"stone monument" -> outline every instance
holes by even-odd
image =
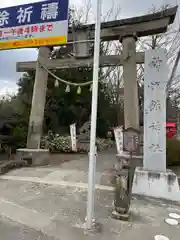
[[[118,154],[122,154],[123,152],[123,126],[119,126],[119,127],[114,128],[114,133],[116,144],[117,152]]]
[[[75,124],[71,124],[70,127],[70,132],[71,140],[72,150],[73,152],[77,152],[77,146],[76,131],[76,124],[74,123]]]
[[[79,135],[77,136],[78,142],[78,149],[81,151],[89,152],[90,144],[90,137],[91,123],[92,122],[88,121],[84,123],[82,127],[81,127],[79,131]]]
[[[166,131],[165,127],[166,119],[166,87],[168,80],[168,69],[166,53],[164,49],[157,49],[153,50],[150,50],[145,53],[145,66],[144,89],[144,145],[143,168],[136,168],[134,179],[133,188],[133,193],[143,195],[173,200],[178,201],[180,200],[180,193],[179,189],[177,176],[171,171],[166,169]]]

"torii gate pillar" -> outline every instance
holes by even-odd
[[[135,129],[139,130],[139,110],[138,89],[137,79],[136,56],[136,37],[132,35],[128,35],[123,37],[122,37],[121,41],[123,46],[123,55],[124,59],[123,68],[124,91],[124,111],[125,129],[131,127]]]
[[[34,87],[32,101],[30,117],[27,144],[27,148],[30,149],[39,149],[40,147],[40,143],[42,132],[43,122],[44,116],[44,112],[46,97],[47,85],[48,77],[48,73],[45,69],[40,66],[38,61],[36,63],[36,73]],[[50,48],[46,47],[40,47],[39,49],[38,60],[41,58],[46,59],[48,59],[50,52]]]

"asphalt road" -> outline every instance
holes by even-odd
[[[46,236],[42,232],[33,230],[34,229],[27,228],[27,227],[2,217],[0,219],[0,236],[2,240],[56,240],[55,238]]]

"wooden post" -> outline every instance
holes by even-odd
[[[46,70],[40,66],[39,61],[37,61],[36,66],[36,73],[34,87],[32,101],[31,111],[30,115],[29,126],[27,144],[27,148],[32,149],[36,149],[40,148],[40,142],[42,131],[44,112],[46,97],[48,74]],[[46,47],[41,47],[39,50],[38,59],[46,59],[48,58],[50,53],[50,49]]]
[[[132,127],[130,128],[133,128],[139,130],[139,110],[138,89],[137,80],[136,59],[136,39],[133,35],[131,36],[126,36],[122,38],[123,51],[124,59],[123,69],[124,89],[124,109],[125,129]]]

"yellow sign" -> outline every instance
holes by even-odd
[[[16,40],[5,42],[0,42],[0,50],[14,49],[21,48],[33,47],[46,46],[50,46],[57,45],[66,44],[67,40],[67,37],[65,36],[60,36],[56,37],[40,38],[26,39],[20,40]]]

